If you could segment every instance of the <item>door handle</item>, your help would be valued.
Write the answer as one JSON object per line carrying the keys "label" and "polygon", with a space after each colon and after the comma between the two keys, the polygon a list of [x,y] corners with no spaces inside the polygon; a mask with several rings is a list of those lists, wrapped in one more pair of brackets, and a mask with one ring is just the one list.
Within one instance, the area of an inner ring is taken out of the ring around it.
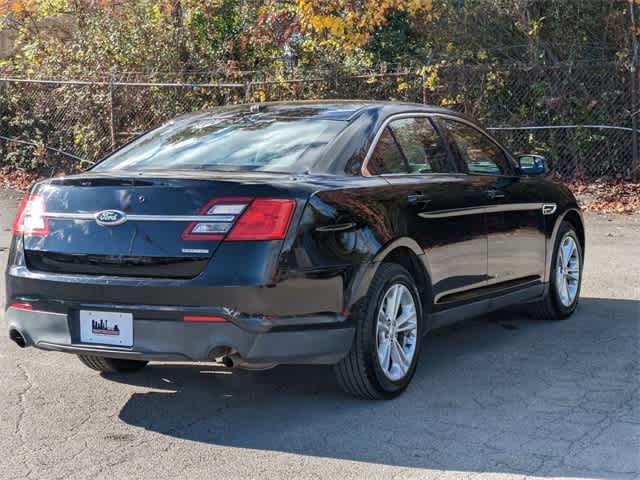
{"label": "door handle", "polygon": [[493,189],[489,189],[488,191],[487,189],[487,194],[488,198],[492,200],[495,199],[500,199],[505,197],[505,193],[500,190]]}
{"label": "door handle", "polygon": [[408,195],[407,198],[408,203],[412,204],[425,203],[429,203],[426,199],[425,195],[422,194],[418,192],[416,192],[416,193]]}

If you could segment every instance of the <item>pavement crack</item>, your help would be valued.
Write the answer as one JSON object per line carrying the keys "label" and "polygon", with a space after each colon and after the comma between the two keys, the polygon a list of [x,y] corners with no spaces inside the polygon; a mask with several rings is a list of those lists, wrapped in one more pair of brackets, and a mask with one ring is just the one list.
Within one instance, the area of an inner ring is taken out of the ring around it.
{"label": "pavement crack", "polygon": [[27,386],[18,394],[18,409],[19,407],[14,429],[14,435],[20,438],[23,446],[26,444],[26,439],[24,438],[23,425],[26,407],[26,397],[33,388],[33,382],[30,372],[22,365],[17,362],[16,366],[23,376]]}

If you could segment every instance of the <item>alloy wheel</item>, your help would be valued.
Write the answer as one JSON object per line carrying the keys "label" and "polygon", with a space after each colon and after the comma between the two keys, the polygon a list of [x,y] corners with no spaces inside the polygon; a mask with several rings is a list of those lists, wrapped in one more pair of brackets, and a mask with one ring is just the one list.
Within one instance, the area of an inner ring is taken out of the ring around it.
{"label": "alloy wheel", "polygon": [[560,302],[566,307],[571,306],[575,300],[578,292],[580,277],[580,254],[574,238],[567,234],[561,241],[557,255],[555,274],[556,276],[556,288]]}
{"label": "alloy wheel", "polygon": [[387,378],[393,381],[397,381],[403,378],[408,372],[411,366],[416,352],[417,336],[418,329],[416,307],[414,299],[410,291],[404,284],[396,283],[390,286],[385,293],[378,309],[376,334],[378,359],[380,367]]}

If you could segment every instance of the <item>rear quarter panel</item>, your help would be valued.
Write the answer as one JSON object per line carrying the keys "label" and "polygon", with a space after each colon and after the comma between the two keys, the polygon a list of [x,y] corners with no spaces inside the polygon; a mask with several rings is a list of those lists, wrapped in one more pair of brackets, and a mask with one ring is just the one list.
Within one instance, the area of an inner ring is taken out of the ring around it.
{"label": "rear quarter panel", "polygon": [[408,227],[400,210],[396,188],[382,178],[366,177],[351,177],[348,186],[318,191],[310,197],[295,233],[282,252],[280,274],[288,278],[313,275],[336,276],[340,278],[345,296],[344,305],[347,310],[366,292],[376,267],[376,263],[393,244],[398,243],[412,249],[418,255],[422,253],[416,244],[407,237]]}

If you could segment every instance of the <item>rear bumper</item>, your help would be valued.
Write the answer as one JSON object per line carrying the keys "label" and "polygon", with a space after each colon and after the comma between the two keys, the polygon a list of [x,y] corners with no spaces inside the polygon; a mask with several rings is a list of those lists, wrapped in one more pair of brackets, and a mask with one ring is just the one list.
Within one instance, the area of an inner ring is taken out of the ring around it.
{"label": "rear bumper", "polygon": [[133,347],[127,348],[80,343],[79,334],[79,316],[72,312],[67,314],[34,310],[30,311],[8,308],[6,314],[10,332],[18,332],[24,339],[26,346],[33,346],[41,349],[80,354],[88,354],[116,358],[165,361],[201,361],[210,360],[211,352],[218,347],[227,347],[236,351],[245,361],[258,363],[265,362],[307,364],[334,364],[347,354],[353,339],[354,329],[332,315],[317,315],[282,320],[287,324],[277,326],[262,324],[257,328],[249,329],[243,328],[237,319],[220,323],[193,323],[164,319],[138,318],[134,312],[133,329],[134,334]]}

